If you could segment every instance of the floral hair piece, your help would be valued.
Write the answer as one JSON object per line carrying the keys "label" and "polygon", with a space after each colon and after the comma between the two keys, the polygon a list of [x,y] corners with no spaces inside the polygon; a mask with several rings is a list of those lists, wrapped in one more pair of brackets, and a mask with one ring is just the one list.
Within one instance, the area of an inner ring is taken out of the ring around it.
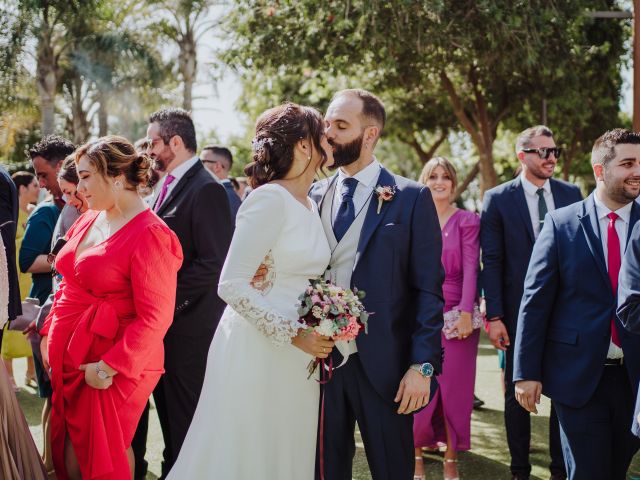
{"label": "floral hair piece", "polygon": [[274,141],[274,139],[270,137],[264,137],[264,138],[252,140],[252,149],[255,153],[256,152],[260,150],[263,149],[266,144],[273,145]]}

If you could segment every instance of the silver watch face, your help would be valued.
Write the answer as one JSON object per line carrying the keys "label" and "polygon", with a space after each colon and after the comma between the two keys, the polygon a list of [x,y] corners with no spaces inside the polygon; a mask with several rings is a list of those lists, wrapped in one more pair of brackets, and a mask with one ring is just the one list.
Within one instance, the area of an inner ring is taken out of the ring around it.
{"label": "silver watch face", "polygon": [[108,376],[107,372],[106,372],[102,370],[98,370],[97,373],[98,377],[102,380],[106,380],[109,376]]}
{"label": "silver watch face", "polygon": [[420,371],[424,377],[430,377],[434,374],[434,370],[433,366],[429,363],[423,363],[420,368]]}

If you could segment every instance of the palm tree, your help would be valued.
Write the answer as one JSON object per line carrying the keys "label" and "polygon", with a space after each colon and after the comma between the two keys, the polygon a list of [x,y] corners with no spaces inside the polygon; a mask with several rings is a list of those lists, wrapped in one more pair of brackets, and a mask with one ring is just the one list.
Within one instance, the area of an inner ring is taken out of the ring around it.
{"label": "palm tree", "polygon": [[193,88],[196,80],[198,64],[197,59],[197,49],[202,36],[208,31],[217,26],[217,21],[206,17],[212,5],[212,0],[161,0],[157,3],[167,15],[160,23],[160,27],[165,36],[177,44],[179,49],[178,66],[178,71],[183,83],[183,108],[188,111],[192,110]]}

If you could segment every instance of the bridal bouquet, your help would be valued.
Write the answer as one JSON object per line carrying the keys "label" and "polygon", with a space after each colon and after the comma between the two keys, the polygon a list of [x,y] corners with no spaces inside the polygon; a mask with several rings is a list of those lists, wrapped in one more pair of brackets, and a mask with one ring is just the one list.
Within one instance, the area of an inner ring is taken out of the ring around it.
{"label": "bridal bouquet", "polygon": [[[348,341],[353,340],[363,331],[367,333],[368,318],[370,314],[365,310],[361,300],[365,296],[365,292],[356,288],[352,290],[338,287],[320,277],[310,280],[310,284],[299,297],[298,313],[300,318],[300,322],[312,329],[314,334],[323,335],[336,340]],[[310,377],[321,363],[324,367],[324,359],[316,358],[310,362],[308,369]]]}

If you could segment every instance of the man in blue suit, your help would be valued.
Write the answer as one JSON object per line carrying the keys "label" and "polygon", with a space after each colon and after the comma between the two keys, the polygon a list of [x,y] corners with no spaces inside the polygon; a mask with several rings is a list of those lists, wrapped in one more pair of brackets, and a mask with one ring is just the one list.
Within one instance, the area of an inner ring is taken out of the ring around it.
{"label": "man in blue suit", "polygon": [[233,157],[231,151],[225,147],[211,145],[207,145],[202,150],[200,158],[205,167],[216,177],[225,188],[229,202],[233,224],[235,225],[235,221],[236,215],[241,203],[241,199],[235,191],[231,182],[228,176],[233,163]]}
{"label": "man in blue suit", "polygon": [[[355,342],[337,342],[331,357],[335,368],[331,381],[323,387],[324,421],[320,429],[317,477],[329,480],[352,480],[352,459],[355,452],[354,431],[358,422],[373,480],[411,480],[414,473],[413,412],[428,404],[431,388],[436,384],[431,375],[440,370],[442,357],[441,342],[443,299],[442,295],[441,234],[437,216],[430,192],[426,187],[390,173],[374,157],[373,152],[385,123],[385,108],[377,97],[363,90],[346,90],[335,94],[326,114],[326,134],[333,149],[338,172],[330,178],[320,181],[312,188],[311,195],[319,205],[321,217],[332,251],[327,277],[341,287],[356,287],[366,292],[364,307],[374,314],[370,317],[368,334],[361,334]],[[393,194],[385,199],[377,192],[384,187]]]}
{"label": "man in blue suit", "polygon": [[586,200],[547,214],[541,234],[534,247],[525,282],[525,289],[520,308],[516,338],[513,376],[518,402],[529,411],[535,413],[542,393],[554,401],[561,429],[561,438],[567,471],[571,480],[594,479],[623,480],[634,454],[640,446],[640,440],[631,434],[633,404],[640,376],[640,338],[625,331],[616,316],[616,296],[621,260],[629,235],[640,216],[640,206],[634,201],[640,193],[640,134],[621,129],[604,133],[594,144],[591,159],[597,188]]}
{"label": "man in blue suit", "polygon": [[[623,259],[619,277],[618,292],[618,317],[627,330],[636,334],[640,334],[640,223],[637,223],[630,235],[626,251]],[[632,426],[632,431],[635,435],[640,437],[640,393],[636,399],[636,404]]]}
{"label": "man in blue suit", "polygon": [[[514,479],[528,479],[531,469],[529,454],[531,439],[530,414],[516,402],[512,380],[513,364],[513,342],[516,332],[518,310],[522,296],[524,281],[531,253],[546,212],[583,200],[579,190],[576,186],[551,178],[561,151],[556,147],[551,130],[542,125],[529,128],[520,133],[516,142],[516,154],[521,164],[522,172],[517,178],[486,192],[484,197],[480,235],[483,269],[481,273],[481,284],[485,297],[490,339],[494,347],[505,352],[506,363],[505,374],[505,424],[511,460],[510,468]],[[565,475],[557,418],[552,407],[549,429],[549,439],[551,459],[550,470],[552,479],[564,479]]]}

